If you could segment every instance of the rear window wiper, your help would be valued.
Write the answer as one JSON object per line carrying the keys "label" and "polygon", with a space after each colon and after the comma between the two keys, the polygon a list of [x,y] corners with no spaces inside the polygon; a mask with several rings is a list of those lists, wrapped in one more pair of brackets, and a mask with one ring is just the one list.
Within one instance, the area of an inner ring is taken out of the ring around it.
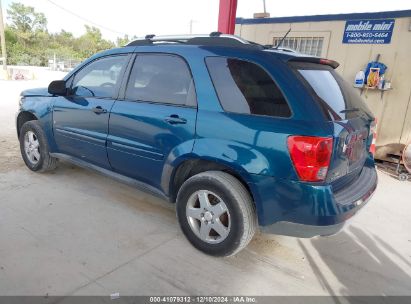
{"label": "rear window wiper", "polygon": [[360,111],[360,109],[358,108],[354,108],[350,109],[345,109],[340,111],[340,113],[355,112]]}

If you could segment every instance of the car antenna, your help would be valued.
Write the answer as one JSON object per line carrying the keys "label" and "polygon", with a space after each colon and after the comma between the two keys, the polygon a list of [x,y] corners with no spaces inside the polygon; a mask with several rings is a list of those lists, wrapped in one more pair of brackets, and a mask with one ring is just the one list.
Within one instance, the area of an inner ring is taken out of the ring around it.
{"label": "car antenna", "polygon": [[282,38],[278,44],[274,47],[274,49],[278,49],[282,44],[285,39],[291,31],[291,26],[290,28]]}

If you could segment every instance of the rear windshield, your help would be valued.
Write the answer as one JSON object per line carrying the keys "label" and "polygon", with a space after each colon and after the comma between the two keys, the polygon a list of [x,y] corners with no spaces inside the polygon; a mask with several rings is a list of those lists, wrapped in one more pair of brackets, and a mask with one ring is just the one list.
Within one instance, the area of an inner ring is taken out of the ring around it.
{"label": "rear windshield", "polygon": [[312,92],[314,97],[319,103],[327,117],[331,120],[341,120],[348,119],[360,116],[367,116],[368,118],[372,118],[372,114],[360,96],[360,91],[356,89],[335,72],[332,68],[326,65],[307,63],[292,63],[293,67],[297,70],[307,88]]}

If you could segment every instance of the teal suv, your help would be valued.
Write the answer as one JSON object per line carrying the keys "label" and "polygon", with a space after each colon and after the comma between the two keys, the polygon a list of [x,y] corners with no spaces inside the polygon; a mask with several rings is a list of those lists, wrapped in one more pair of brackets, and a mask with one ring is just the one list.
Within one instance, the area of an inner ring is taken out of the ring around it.
{"label": "teal suv", "polygon": [[252,43],[235,36],[214,33],[210,35],[162,37],[150,36],[134,41],[127,46],[102,52],[86,60],[63,79],[52,82],[48,88],[22,91],[16,123],[23,159],[31,171],[43,172],[53,169],[60,159],[107,174],[164,198],[176,204],[177,217],[183,233],[196,248],[210,255],[221,256],[233,255],[248,244],[258,227],[265,232],[300,237],[334,234],[339,231],[347,220],[366,204],[376,188],[377,176],[370,148],[374,126],[374,118],[356,91],[337,74],[337,62]]}

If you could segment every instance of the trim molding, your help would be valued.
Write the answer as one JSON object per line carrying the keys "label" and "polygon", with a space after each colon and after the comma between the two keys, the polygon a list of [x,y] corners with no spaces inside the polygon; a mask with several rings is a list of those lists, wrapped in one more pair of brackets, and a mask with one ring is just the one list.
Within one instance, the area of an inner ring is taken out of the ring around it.
{"label": "trim molding", "polygon": [[112,171],[102,168],[75,157],[70,156],[66,154],[58,153],[50,153],[51,156],[71,163],[78,166],[86,169],[90,169],[97,172],[115,179],[121,182],[132,186],[144,192],[148,193],[165,200],[170,201],[168,196],[159,190],[147,184]]}

